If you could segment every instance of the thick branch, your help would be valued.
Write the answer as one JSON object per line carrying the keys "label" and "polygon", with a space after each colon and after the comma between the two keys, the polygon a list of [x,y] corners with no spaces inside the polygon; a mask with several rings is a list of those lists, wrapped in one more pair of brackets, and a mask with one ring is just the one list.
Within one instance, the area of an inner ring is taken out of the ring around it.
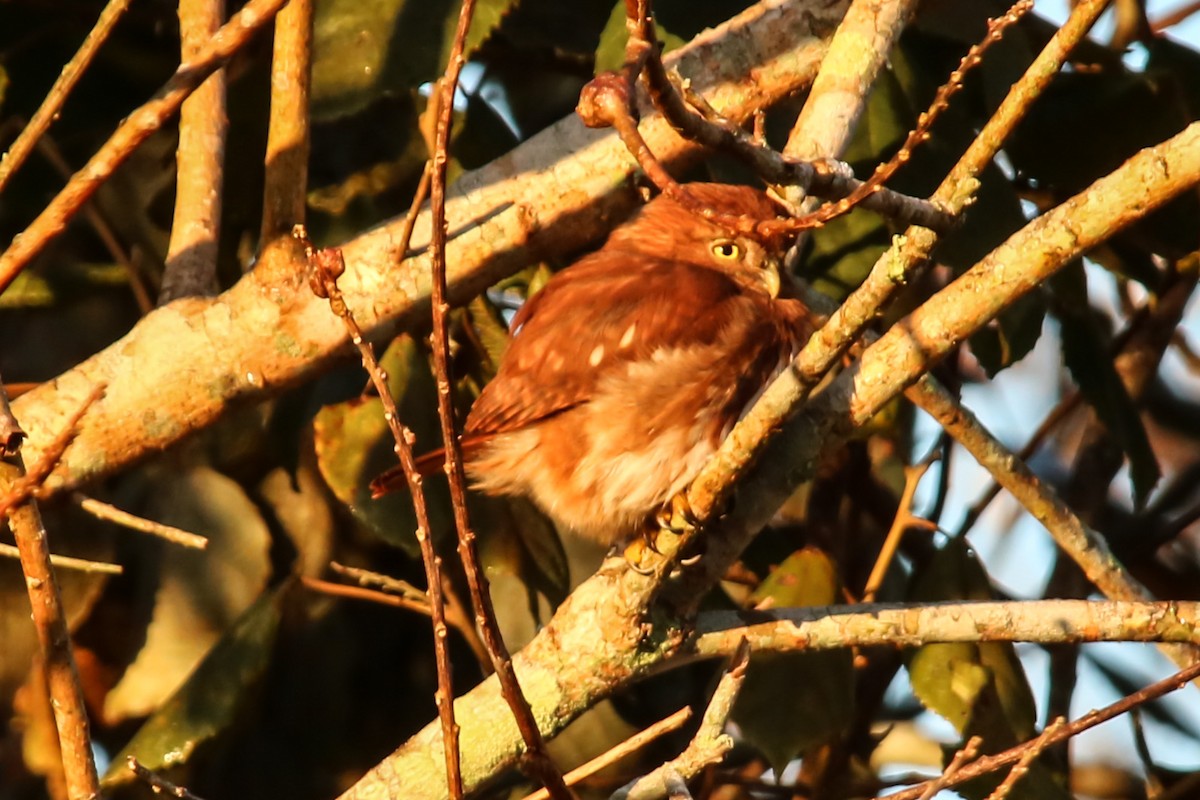
{"label": "thick branch", "polygon": [[[53,493],[115,472],[215,421],[234,403],[261,400],[320,372],[348,351],[345,331],[322,302],[310,294],[299,268],[264,262],[232,289],[213,300],[190,299],[150,313],[122,340],[70,371],[22,396],[13,404],[29,434],[28,450],[33,458],[96,381],[111,385],[105,399],[91,410],[86,426],[46,486]],[[487,167],[463,177],[446,207],[452,239],[448,248],[450,301],[460,304],[499,279],[548,254],[577,248],[600,236],[609,218],[633,202],[633,192],[620,190],[632,164],[616,136],[587,130],[573,117],[556,124]],[[810,82],[845,4],[763,2],[673,54],[672,62],[726,116],[740,120]],[[397,220],[356,238],[343,248],[349,271],[339,282],[368,336],[383,336],[428,316],[429,261],[423,252],[404,261],[395,250],[402,221]],[[679,164],[699,151],[673,134],[660,119],[645,120],[642,133],[666,162]],[[428,213],[417,221],[417,241],[428,241]]]}

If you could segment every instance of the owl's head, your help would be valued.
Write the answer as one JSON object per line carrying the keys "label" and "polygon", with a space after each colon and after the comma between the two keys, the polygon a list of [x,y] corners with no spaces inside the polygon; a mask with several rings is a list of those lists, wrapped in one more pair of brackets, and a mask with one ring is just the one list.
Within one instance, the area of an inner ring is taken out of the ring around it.
{"label": "owl's head", "polygon": [[[655,255],[723,272],[748,290],[764,292],[773,298],[779,296],[787,281],[780,264],[784,250],[782,241],[762,239],[734,232],[692,213],[665,195],[659,195],[643,207],[628,224],[615,230],[605,247]],[[764,192],[750,187],[705,183],[690,183],[685,186],[692,196],[714,211],[725,215],[746,217],[758,221],[779,218],[780,210]]]}

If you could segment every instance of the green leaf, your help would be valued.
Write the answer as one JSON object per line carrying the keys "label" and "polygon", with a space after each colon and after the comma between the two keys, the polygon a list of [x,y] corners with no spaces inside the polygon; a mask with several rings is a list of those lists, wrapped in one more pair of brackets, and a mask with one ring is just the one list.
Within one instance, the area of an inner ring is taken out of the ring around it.
{"label": "green leaf", "polygon": [[[795,654],[757,653],[752,655],[745,682],[735,704],[731,717],[739,726],[745,739],[759,749],[778,771],[799,754],[834,737],[849,724],[853,710],[854,673],[851,653],[847,650],[833,651]],[[768,576],[750,598],[757,607],[797,607],[832,604],[838,598],[838,583],[834,565],[824,553],[813,548],[806,548],[791,555]]]}
{"label": "green leaf", "polygon": [[804,271],[810,278],[814,289],[839,301],[861,283],[881,255],[887,250],[890,237],[882,220],[871,212],[857,209],[833,220],[813,233],[812,245],[805,262]]}
{"label": "green leaf", "polygon": [[[402,548],[413,558],[420,553],[415,536],[416,520],[411,498],[406,491],[398,491],[377,500],[371,498],[369,484],[374,477],[396,464],[393,438],[384,419],[382,402],[376,397],[360,398],[324,407],[313,420],[314,440],[319,471],[334,494],[362,524],[389,543]],[[416,432],[418,453],[440,445],[433,380],[427,363],[410,336],[397,338],[381,360],[403,422]],[[438,537],[449,529],[447,490],[442,482],[426,481],[425,487],[433,536]]]}
{"label": "green leaf", "polygon": [[171,546],[162,550],[158,572],[146,571],[146,590],[153,593],[153,609],[144,644],[120,680],[105,699],[105,717],[111,721],[144,716],[155,710],[183,684],[194,669],[263,591],[270,576],[270,533],[257,507],[235,481],[205,466],[180,471],[148,470],[142,490],[146,499],[143,516],[208,537],[208,547],[202,551]]}
{"label": "green leaf", "polygon": [[1161,475],[1160,469],[1136,405],[1115,368],[1111,354],[1111,338],[1096,320],[1088,301],[1086,275],[1081,262],[1076,262],[1060,272],[1050,283],[1055,303],[1055,314],[1060,319],[1064,361],[1083,396],[1105,426],[1114,442],[1129,459],[1136,508],[1142,508]]}
{"label": "green leaf", "polygon": [[241,617],[202,661],[188,680],[138,731],[130,742],[113,760],[101,784],[107,791],[132,781],[134,775],[125,767],[128,757],[133,756],[150,770],[157,772],[189,763],[198,747],[215,738],[232,725],[269,663],[281,616],[282,605],[289,583],[274,591],[262,595]]}
{"label": "green leaf", "polygon": [[990,323],[969,338],[969,344],[971,351],[990,378],[994,378],[1000,371],[1019,361],[1033,349],[1041,335],[1046,311],[1046,299],[1038,292],[1032,292],[1020,298],[1001,313]]}
{"label": "green leaf", "polygon": [[[908,656],[907,666],[914,693],[925,707],[948,720],[965,740],[976,735],[982,737],[982,753],[995,753],[1025,740],[1035,733],[1036,707],[1025,675],[1011,643],[957,643],[926,645]],[[963,539],[953,539],[934,558],[913,587],[911,599],[924,602],[993,599],[988,576]],[[1027,776],[1014,789],[1010,798],[1067,799],[1062,776],[1054,774],[1041,762],[1036,762]],[[970,783],[956,790],[970,798],[985,797],[1001,778],[992,778]]]}
{"label": "green leaf", "polygon": [[[620,69],[625,64],[625,50],[628,37],[626,26],[626,13],[624,0],[619,0],[614,6],[602,32],[595,54],[595,73],[599,74],[603,72]],[[660,42],[664,45],[663,52],[668,52],[683,45],[685,40],[667,31],[659,22],[656,29]]]}
{"label": "green leaf", "polygon": [[[458,17],[459,3],[445,0],[324,0],[317,7],[314,21],[313,70],[313,117],[319,120],[356,113],[386,93],[411,89],[437,78],[445,68]],[[469,58],[488,37],[515,4],[517,0],[483,0],[478,2],[464,48],[464,55]]]}

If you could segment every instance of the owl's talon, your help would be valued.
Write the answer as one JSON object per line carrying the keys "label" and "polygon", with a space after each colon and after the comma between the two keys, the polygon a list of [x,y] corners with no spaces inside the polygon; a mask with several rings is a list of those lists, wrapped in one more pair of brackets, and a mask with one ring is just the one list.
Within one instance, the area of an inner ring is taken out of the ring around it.
{"label": "owl's talon", "polygon": [[659,528],[680,535],[694,531],[699,525],[688,501],[686,494],[682,492],[672,496],[668,502],[658,510],[655,516],[655,521]]}
{"label": "owl's talon", "polygon": [[643,576],[649,576],[653,574],[657,565],[663,558],[652,542],[652,532],[648,531],[641,536],[634,538],[625,548],[623,554],[626,562],[632,570]]}

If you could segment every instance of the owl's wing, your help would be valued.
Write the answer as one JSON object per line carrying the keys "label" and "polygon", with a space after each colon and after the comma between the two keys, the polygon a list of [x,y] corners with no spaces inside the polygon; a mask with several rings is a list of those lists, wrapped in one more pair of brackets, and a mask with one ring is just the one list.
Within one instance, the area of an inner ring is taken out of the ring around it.
{"label": "owl's wing", "polygon": [[465,428],[465,442],[520,428],[588,401],[600,378],[632,361],[652,359],[655,350],[711,343],[747,297],[734,281],[719,271],[672,260],[668,252],[659,257],[604,248],[556,275],[541,292],[532,297],[514,318],[509,349],[495,378],[486,386],[470,412]]}

